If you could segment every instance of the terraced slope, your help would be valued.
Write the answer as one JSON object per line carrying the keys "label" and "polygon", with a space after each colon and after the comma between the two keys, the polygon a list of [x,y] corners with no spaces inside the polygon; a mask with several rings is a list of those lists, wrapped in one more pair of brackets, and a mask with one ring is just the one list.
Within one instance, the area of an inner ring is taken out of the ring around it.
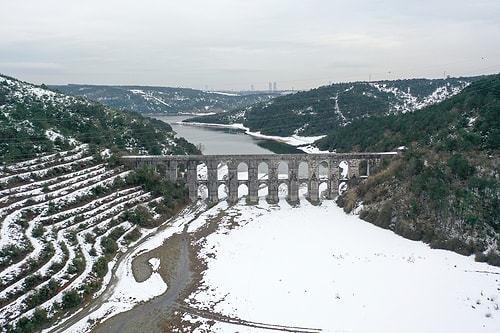
{"label": "terraced slope", "polygon": [[69,314],[74,308],[103,291],[107,281],[106,274],[113,266],[117,255],[156,229],[143,229],[124,216],[137,216],[138,212],[150,219],[151,224],[158,224],[167,218],[156,212],[156,208],[163,199],[132,184],[127,177],[131,172],[119,167],[112,168],[88,153],[86,145],[80,145],[74,149],[6,166],[0,172],[0,327],[6,332],[28,332],[42,328]]}

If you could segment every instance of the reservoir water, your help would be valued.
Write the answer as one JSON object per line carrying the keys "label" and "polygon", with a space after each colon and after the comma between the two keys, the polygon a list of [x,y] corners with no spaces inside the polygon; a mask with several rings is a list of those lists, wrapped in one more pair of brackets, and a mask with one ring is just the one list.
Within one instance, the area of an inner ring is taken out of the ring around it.
{"label": "reservoir water", "polygon": [[149,116],[170,124],[179,137],[183,137],[190,142],[197,146],[201,146],[203,155],[222,154],[234,155],[239,154],[261,154],[284,153],[303,153],[303,152],[291,146],[271,140],[258,138],[246,134],[241,130],[236,129],[196,126],[184,125],[177,123],[188,118],[188,116],[173,116],[151,115]]}

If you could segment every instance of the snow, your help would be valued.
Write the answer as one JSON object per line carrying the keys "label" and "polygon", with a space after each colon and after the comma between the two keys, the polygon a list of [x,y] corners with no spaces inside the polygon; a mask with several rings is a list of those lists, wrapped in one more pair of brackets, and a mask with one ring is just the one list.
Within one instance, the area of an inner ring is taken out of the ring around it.
{"label": "snow", "polygon": [[397,103],[391,106],[397,111],[401,111],[403,113],[410,112],[422,109],[425,107],[442,101],[457,94],[465,88],[469,83],[462,81],[460,81],[458,86],[451,87],[449,83],[443,86],[435,88],[437,89],[429,95],[424,97],[418,97],[411,94],[410,88],[406,92],[395,87],[388,87],[387,84],[375,82],[369,84],[380,91],[391,94],[402,100],[402,104]]}
{"label": "snow", "polygon": [[[225,210],[231,212],[240,227],[232,230],[224,229],[208,237],[205,249],[205,258],[209,263],[200,292],[190,297],[189,302],[198,308],[212,308],[215,312],[253,322],[339,332],[440,332],[444,331],[497,332],[500,326],[499,291],[500,268],[474,262],[472,258],[441,250],[433,250],[423,243],[410,241],[360,220],[356,216],[346,215],[329,200],[317,207],[302,199],[300,208],[294,208],[285,203],[271,207],[263,201],[256,207],[241,205]],[[232,325],[218,322],[209,331],[224,332],[237,329]],[[238,327],[238,332],[259,332],[256,328]]]}
{"label": "snow", "polygon": [[204,92],[212,94],[221,95],[225,96],[236,97],[241,96],[241,94],[225,92],[221,91],[204,91]]}
{"label": "snow", "polygon": [[[222,211],[226,212],[217,232],[205,238],[201,256],[208,263],[200,288],[185,301],[193,308],[208,310],[225,316],[259,324],[253,327],[217,322],[212,327],[210,321],[187,313],[183,319],[201,324],[197,331],[226,332],[269,332],[257,327],[293,327],[330,332],[498,332],[500,325],[500,269],[451,252],[431,249],[425,244],[408,240],[346,214],[331,201],[325,201],[315,207],[302,197],[299,207],[292,207],[282,199],[278,205],[269,205],[262,197],[258,205],[246,205],[244,197],[236,206],[221,202],[203,213],[195,220],[190,222],[195,213],[207,208],[201,203],[171,222],[171,227],[159,233],[155,232],[118,266],[116,274],[120,279],[103,306],[71,328],[72,332],[85,332],[89,319],[97,321],[123,311],[164,292],[166,285],[156,272],[144,283],[135,282],[131,273],[131,260],[138,254],[160,246],[170,235],[181,231],[185,224],[190,223],[188,231],[194,231]],[[155,271],[160,261],[154,258],[149,261]]]}
{"label": "snow", "polygon": [[54,141],[58,138],[63,139],[65,137],[51,129],[50,130],[46,130],[45,134],[48,139],[49,137],[49,140]]}
{"label": "snow", "polygon": [[151,266],[153,271],[155,272],[158,271],[158,270],[160,266],[160,259],[158,258],[152,258],[147,262],[149,262]]}

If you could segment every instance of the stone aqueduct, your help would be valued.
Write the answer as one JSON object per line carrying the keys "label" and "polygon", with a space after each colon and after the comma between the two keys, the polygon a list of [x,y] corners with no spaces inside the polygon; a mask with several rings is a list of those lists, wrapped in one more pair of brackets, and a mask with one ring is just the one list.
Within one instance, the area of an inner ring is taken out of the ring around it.
{"label": "stone aqueduct", "polygon": [[[238,187],[243,184],[248,188],[248,202],[253,203],[259,202],[258,193],[259,187],[263,184],[268,185],[268,192],[267,201],[278,202],[278,189],[281,184],[286,184],[288,191],[287,199],[291,202],[297,202],[299,198],[298,189],[300,184],[306,183],[308,188],[308,199],[312,201],[318,201],[320,184],[326,183],[326,197],[331,198],[337,195],[340,183],[355,177],[369,177],[370,169],[377,165],[387,153],[333,153],[331,154],[272,154],[250,155],[178,155],[156,156],[123,156],[125,162],[134,168],[140,168],[146,165],[155,167],[157,171],[164,173],[166,178],[175,182],[182,179],[186,182],[191,200],[197,200],[199,187],[205,185],[208,189],[208,199],[213,202],[219,202],[219,185],[226,185],[228,194],[227,200],[235,203],[238,199]],[[340,172],[339,167],[341,163],[348,165],[347,174]],[[227,165],[227,174],[221,175],[219,171],[223,165]],[[206,175],[199,173],[200,166],[206,165]],[[267,168],[267,172],[259,172],[259,168]],[[284,167],[285,171],[278,171]]]}

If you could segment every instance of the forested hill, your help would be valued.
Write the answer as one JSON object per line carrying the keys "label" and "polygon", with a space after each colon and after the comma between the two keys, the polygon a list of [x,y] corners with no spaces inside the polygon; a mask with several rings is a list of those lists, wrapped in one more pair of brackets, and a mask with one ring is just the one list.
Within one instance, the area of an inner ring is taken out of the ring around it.
{"label": "forested hill", "polygon": [[362,204],[360,217],[375,224],[392,230],[406,237],[427,242],[433,247],[450,249],[466,255],[475,253],[476,259],[500,266],[500,189],[499,185],[500,147],[500,75],[494,75],[473,83],[461,93],[445,101],[414,113],[359,119],[343,127],[336,127],[332,134],[318,142],[318,147],[334,149],[338,151],[372,151],[389,150],[399,146],[407,146],[400,154],[389,161],[366,181],[350,189],[339,198],[339,203],[347,212]]}
{"label": "forested hill", "polygon": [[356,119],[379,115],[384,115],[409,112],[421,109],[428,105],[434,104],[456,94],[472,82],[478,79],[476,76],[471,78],[423,79],[371,82],[359,82],[334,84],[303,92],[278,97],[273,100],[215,115],[192,118],[187,121],[224,124],[241,123],[252,131],[268,135],[289,136],[295,134],[306,136],[312,136],[328,134],[333,128],[346,125]]}
{"label": "forested hill", "polygon": [[478,81],[467,87],[461,93],[442,102],[425,108],[417,112],[400,114],[384,115],[356,119],[345,125],[337,125],[331,128],[330,134],[315,144],[323,150],[342,152],[349,151],[389,151],[403,145],[409,146],[413,144],[439,150],[458,150],[477,149],[493,151],[498,150],[500,146],[500,114],[498,102],[500,94],[500,75],[495,75]]}
{"label": "forested hill", "polygon": [[169,125],[157,120],[146,118],[138,114],[123,112],[83,98],[77,98],[52,91],[43,86],[37,86],[8,77],[0,75],[0,131],[2,135],[0,141],[0,155],[3,162],[19,160],[33,157],[41,153],[65,150],[79,143],[86,143],[94,147],[106,148],[117,151],[126,151],[130,153],[170,154],[197,153],[196,148],[183,139],[174,138]]}
{"label": "forested hill", "polygon": [[220,112],[242,107],[268,100],[281,94],[277,93],[263,92],[218,92],[204,91],[186,88],[159,87],[143,86],[118,86],[84,85],[71,84],[65,85],[50,86],[64,93],[76,96],[83,96],[88,98],[118,109],[132,111],[140,113],[165,114],[192,113],[190,114]]}

